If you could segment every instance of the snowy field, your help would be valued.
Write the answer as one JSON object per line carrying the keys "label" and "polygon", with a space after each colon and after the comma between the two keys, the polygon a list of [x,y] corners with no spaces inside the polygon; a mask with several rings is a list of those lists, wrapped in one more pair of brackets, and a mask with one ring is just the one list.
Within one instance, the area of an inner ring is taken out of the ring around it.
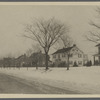
{"label": "snowy field", "polygon": [[77,93],[88,94],[100,94],[100,66],[94,66],[90,67],[71,67],[69,71],[66,70],[66,68],[51,68],[47,71],[44,70],[44,68],[40,68],[37,70],[34,68],[28,68],[28,71],[27,68],[21,68],[20,70],[16,68],[14,69],[15,68],[7,69],[8,68],[2,69],[0,67],[0,73],[4,73],[10,75],[16,76],[22,78],[23,78],[29,81],[35,80],[41,83],[47,84],[52,86],[57,87],[64,89],[75,91],[79,92]]}

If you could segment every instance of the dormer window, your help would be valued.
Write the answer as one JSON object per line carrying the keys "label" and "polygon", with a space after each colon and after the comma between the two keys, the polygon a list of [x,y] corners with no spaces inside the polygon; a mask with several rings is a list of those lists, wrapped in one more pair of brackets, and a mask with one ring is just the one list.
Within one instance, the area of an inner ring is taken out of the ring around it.
{"label": "dormer window", "polygon": [[82,54],[78,54],[78,57],[81,58],[82,58]]}

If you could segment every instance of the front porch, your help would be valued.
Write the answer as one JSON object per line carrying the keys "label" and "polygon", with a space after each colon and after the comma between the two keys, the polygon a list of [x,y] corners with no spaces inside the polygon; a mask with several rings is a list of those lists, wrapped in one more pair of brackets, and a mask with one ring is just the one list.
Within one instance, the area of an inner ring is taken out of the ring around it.
{"label": "front porch", "polygon": [[94,56],[93,54],[94,65],[100,65],[100,54],[95,54]]}

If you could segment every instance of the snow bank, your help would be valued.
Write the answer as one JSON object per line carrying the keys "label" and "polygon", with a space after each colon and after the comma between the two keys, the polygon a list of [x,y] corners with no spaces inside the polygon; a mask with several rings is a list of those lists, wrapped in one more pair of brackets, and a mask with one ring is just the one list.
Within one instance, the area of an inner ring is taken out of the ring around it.
{"label": "snow bank", "polygon": [[9,69],[5,68],[7,69],[0,69],[0,73],[3,73],[15,76],[26,79],[30,81],[33,81],[34,80],[44,84],[46,84],[57,87],[64,89],[69,89],[67,90],[75,91],[79,93],[85,94],[90,93],[95,94],[99,94],[100,92],[100,66],[93,66],[91,67],[71,67],[69,71],[66,70],[66,68],[51,68],[47,71],[44,70],[44,68],[40,68],[37,70],[34,68],[29,68],[27,71],[27,68],[21,68],[20,70],[16,68],[16,69],[13,68]]}

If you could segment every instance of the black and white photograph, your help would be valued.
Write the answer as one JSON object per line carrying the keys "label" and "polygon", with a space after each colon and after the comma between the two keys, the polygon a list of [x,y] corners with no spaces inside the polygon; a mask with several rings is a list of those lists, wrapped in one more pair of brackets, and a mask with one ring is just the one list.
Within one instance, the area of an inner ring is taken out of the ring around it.
{"label": "black and white photograph", "polygon": [[48,95],[46,94],[61,95],[83,95],[81,94],[87,95],[91,95],[100,94],[100,3],[85,3],[81,4],[77,3],[70,3],[66,2],[60,3],[44,3],[46,2],[38,3],[33,2],[31,3],[0,3],[0,94],[33,94],[31,95],[39,94]]}

